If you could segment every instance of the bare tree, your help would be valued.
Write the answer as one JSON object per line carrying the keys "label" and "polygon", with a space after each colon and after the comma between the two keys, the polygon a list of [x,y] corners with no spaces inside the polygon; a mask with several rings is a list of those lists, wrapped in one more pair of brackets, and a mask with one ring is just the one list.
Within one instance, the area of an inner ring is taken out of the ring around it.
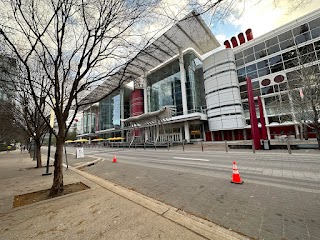
{"label": "bare tree", "polygon": [[[152,1],[92,0],[62,0],[52,1],[28,0],[24,1],[18,0],[4,1],[6,11],[1,26],[0,32],[8,46],[21,65],[23,75],[37,110],[48,126],[49,122],[41,110],[40,93],[45,93],[45,100],[47,105],[54,110],[58,127],[57,132],[50,127],[50,131],[55,135],[57,141],[54,165],[55,169],[51,195],[60,194],[63,190],[63,176],[62,167],[63,145],[71,123],[66,125],[67,120],[71,106],[74,105],[77,111],[83,92],[89,87],[97,82],[112,77],[119,68],[125,68],[128,59],[135,55],[136,49],[131,48],[138,43],[135,30],[136,24],[149,13],[150,7],[153,3]],[[35,61],[40,63],[44,76],[43,81],[34,81],[33,65]],[[119,88],[125,79],[121,77],[118,82]]]}
{"label": "bare tree", "polygon": [[[41,154],[41,147],[45,135],[48,130],[46,123],[42,117],[47,115],[45,107],[45,92],[43,91],[43,76],[39,70],[39,64],[33,63],[33,81],[38,98],[36,100],[39,102],[36,104],[30,93],[31,90],[27,81],[24,77],[19,74],[19,66],[14,58],[3,55],[1,57],[0,69],[1,73],[0,82],[0,91],[3,93],[7,100],[3,102],[1,110],[1,117],[7,120],[7,124],[14,123],[14,127],[10,128],[7,128],[11,136],[16,136],[16,133],[22,134],[23,138],[22,139],[25,144],[28,139],[33,139],[34,143],[34,147],[35,157],[37,161],[37,168],[42,167]],[[38,110],[36,105],[40,105]],[[39,112],[39,108],[41,111],[41,115]]]}
{"label": "bare tree", "polygon": [[307,128],[308,126],[314,129],[315,131],[318,143],[318,147],[320,150],[320,123],[319,125],[320,117],[320,74],[319,65],[315,62],[316,57],[313,51],[313,47],[308,45],[301,47],[296,50],[297,56],[294,64],[297,66],[294,71],[290,72],[288,75],[288,84],[289,94],[291,98],[292,103],[296,120],[300,122],[302,126],[303,132],[304,137],[307,138]]}

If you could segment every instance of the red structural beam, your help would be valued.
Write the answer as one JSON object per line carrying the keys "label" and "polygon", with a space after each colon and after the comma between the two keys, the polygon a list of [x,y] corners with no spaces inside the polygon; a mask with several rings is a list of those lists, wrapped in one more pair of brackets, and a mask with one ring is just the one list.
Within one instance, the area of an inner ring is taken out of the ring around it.
{"label": "red structural beam", "polygon": [[256,109],[254,101],[254,97],[251,79],[248,77],[247,76],[246,81],[247,85],[248,99],[250,114],[251,131],[253,142],[254,140],[254,147],[256,150],[260,150],[261,148],[260,139],[260,135],[258,126],[258,122],[256,114]]}
{"label": "red structural beam", "polygon": [[258,100],[259,110],[260,115],[261,131],[262,139],[265,140],[267,140],[267,132],[265,120],[263,108],[262,103],[260,96],[258,96]]}

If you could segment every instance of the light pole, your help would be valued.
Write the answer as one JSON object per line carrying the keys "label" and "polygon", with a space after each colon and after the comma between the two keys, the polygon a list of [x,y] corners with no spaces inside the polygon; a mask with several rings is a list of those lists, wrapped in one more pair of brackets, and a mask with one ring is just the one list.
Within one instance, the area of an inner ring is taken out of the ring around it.
{"label": "light pole", "polygon": [[36,153],[36,143],[35,139],[36,135],[36,132],[34,132],[33,136],[34,134],[33,143],[33,161],[37,160],[35,159]]}
{"label": "light pole", "polygon": [[53,174],[50,172],[49,171],[50,155],[51,146],[52,130],[53,132],[54,121],[55,115],[53,109],[51,109],[50,116],[50,125],[49,136],[48,147],[47,162],[46,169],[46,173],[41,174],[44,176],[49,175]]}

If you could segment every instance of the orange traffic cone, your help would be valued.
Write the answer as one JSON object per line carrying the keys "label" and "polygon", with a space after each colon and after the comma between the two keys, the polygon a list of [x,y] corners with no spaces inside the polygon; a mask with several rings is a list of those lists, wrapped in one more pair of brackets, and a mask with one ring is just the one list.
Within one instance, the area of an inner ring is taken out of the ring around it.
{"label": "orange traffic cone", "polygon": [[116,156],[115,154],[112,162],[115,163],[117,162]]}
{"label": "orange traffic cone", "polygon": [[241,179],[237,166],[235,160],[233,163],[233,171],[231,183],[240,184],[244,183],[243,182]]}

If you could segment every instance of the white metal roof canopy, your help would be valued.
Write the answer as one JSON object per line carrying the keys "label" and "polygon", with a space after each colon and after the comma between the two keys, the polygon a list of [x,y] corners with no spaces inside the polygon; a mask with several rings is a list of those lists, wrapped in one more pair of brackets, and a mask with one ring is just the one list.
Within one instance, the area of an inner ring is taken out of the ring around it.
{"label": "white metal roof canopy", "polygon": [[192,48],[200,54],[204,54],[220,46],[219,42],[216,39],[202,19],[197,13],[193,11],[184,18],[175,24],[173,26],[147,47],[139,52],[134,59],[128,65],[117,72],[114,76],[107,79],[90,93],[80,101],[80,104],[89,104],[98,101],[120,87],[121,84],[126,84],[138,77],[143,75],[159,65],[175,57],[179,52],[179,47],[182,51],[188,48]]}
{"label": "white metal roof canopy", "polygon": [[142,114],[138,116],[130,117],[126,119],[122,119],[121,121],[123,121],[125,125],[125,127],[133,127],[133,128],[137,126],[142,127],[158,125],[162,123],[162,122],[170,119],[176,113],[176,109],[175,106],[163,106],[160,110],[152,112]]}

